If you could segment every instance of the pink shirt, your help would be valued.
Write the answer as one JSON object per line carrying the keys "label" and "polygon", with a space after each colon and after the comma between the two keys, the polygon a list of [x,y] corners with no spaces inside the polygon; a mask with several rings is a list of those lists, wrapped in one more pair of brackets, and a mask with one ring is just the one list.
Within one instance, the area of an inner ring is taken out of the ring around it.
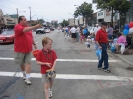
{"label": "pink shirt", "polygon": [[118,45],[120,43],[124,43],[124,45],[127,41],[126,42],[126,37],[124,37],[123,35],[119,37],[117,41]]}

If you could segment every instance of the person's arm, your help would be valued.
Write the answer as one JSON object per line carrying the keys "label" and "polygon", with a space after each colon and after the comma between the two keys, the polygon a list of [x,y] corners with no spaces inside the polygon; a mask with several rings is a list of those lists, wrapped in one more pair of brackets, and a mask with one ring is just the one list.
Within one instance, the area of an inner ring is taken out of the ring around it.
{"label": "person's arm", "polygon": [[55,68],[56,62],[56,59],[53,64],[52,70],[56,69]]}
{"label": "person's arm", "polygon": [[99,42],[99,35],[100,37],[99,32],[97,32],[96,37],[96,43],[101,50],[102,48],[99,43],[98,40]]}
{"label": "person's arm", "polygon": [[37,61],[35,62],[39,65],[45,65],[50,68],[51,68],[51,65],[53,64],[44,62]]}
{"label": "person's arm", "polygon": [[33,45],[36,50],[37,48],[36,44],[33,38]]}
{"label": "person's arm", "polygon": [[37,24],[37,25],[29,27],[25,27],[23,30],[23,32],[27,32],[35,29],[43,27],[40,25],[42,24]]}

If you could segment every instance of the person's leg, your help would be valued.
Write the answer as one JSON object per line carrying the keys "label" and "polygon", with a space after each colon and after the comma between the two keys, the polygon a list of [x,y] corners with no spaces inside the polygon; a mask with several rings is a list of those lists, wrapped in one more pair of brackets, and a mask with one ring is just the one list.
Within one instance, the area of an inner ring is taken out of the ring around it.
{"label": "person's leg", "polygon": [[26,77],[26,82],[27,84],[31,84],[30,78],[31,68],[31,63],[30,65],[31,57],[31,52],[26,54],[25,55],[25,62],[24,60],[25,64]]}
{"label": "person's leg", "polygon": [[49,99],[49,85],[50,84],[46,83],[44,85],[44,90],[46,99]]}
{"label": "person's leg", "polygon": [[53,78],[50,78],[49,81],[49,97],[52,97],[53,95],[52,89],[53,83]]}
{"label": "person's leg", "polygon": [[47,77],[46,78],[46,74],[42,74],[42,82],[44,87],[44,91],[46,99],[49,99],[49,81]]}
{"label": "person's leg", "polygon": [[117,54],[119,51],[119,45],[117,44],[115,45],[116,49]]}
{"label": "person's leg", "polygon": [[20,65],[20,67],[22,71],[23,75],[23,79],[25,80],[26,79],[26,75],[24,62],[24,58],[25,54],[16,52],[14,54],[14,62],[19,65]]}
{"label": "person's leg", "polygon": [[105,44],[102,48],[103,50],[102,51],[103,55],[104,67],[105,70],[109,68],[108,58],[107,49],[107,45]]}

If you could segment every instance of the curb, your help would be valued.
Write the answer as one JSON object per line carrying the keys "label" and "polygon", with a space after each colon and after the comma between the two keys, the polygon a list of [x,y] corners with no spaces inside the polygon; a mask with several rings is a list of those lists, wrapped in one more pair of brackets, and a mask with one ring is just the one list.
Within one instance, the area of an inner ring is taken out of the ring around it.
{"label": "curb", "polygon": [[[129,61],[120,56],[116,54],[112,54],[114,55],[122,60],[132,66],[133,66],[133,63],[132,63]],[[112,53],[108,51],[111,55]]]}

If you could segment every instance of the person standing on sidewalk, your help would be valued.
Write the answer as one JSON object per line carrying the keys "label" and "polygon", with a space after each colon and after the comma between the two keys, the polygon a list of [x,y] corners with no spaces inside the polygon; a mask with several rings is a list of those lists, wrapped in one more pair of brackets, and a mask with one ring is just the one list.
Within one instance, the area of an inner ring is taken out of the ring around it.
{"label": "person standing on sidewalk", "polygon": [[19,16],[18,22],[17,26],[16,24],[14,30],[15,31],[15,35],[14,50],[14,60],[16,64],[20,65],[21,69],[23,73],[23,78],[27,84],[31,84],[30,78],[31,66],[30,62],[31,60],[31,55],[32,47],[33,45],[35,49],[37,48],[35,43],[33,39],[32,30],[42,27],[40,24],[38,24],[34,26],[28,27],[27,25],[27,21],[25,17],[26,16]]}
{"label": "person standing on sidewalk", "polygon": [[[109,41],[110,40],[114,39],[113,38],[113,26],[114,25],[110,24],[108,29],[107,32]],[[108,47],[110,48],[112,44],[113,43],[107,43],[109,44]]]}
{"label": "person standing on sidewalk", "polygon": [[[102,51],[102,56],[100,61],[99,59],[98,68],[99,69],[104,69],[105,72],[110,72],[109,67],[108,58],[107,49],[107,45],[108,41],[112,41],[110,40],[108,40],[108,36],[106,32],[107,24],[106,22],[102,22],[102,26],[100,30],[99,29],[96,35],[96,36],[95,40],[96,38],[96,43],[98,46]],[[104,68],[102,68],[102,64],[104,60]]]}
{"label": "person standing on sidewalk", "polygon": [[77,42],[79,42],[80,32],[80,27],[78,25],[76,32],[77,36],[76,34],[76,38]]}
{"label": "person standing on sidewalk", "polygon": [[117,22],[114,22],[113,35],[113,39],[117,37],[118,37],[119,28],[117,24],[115,23]]}

